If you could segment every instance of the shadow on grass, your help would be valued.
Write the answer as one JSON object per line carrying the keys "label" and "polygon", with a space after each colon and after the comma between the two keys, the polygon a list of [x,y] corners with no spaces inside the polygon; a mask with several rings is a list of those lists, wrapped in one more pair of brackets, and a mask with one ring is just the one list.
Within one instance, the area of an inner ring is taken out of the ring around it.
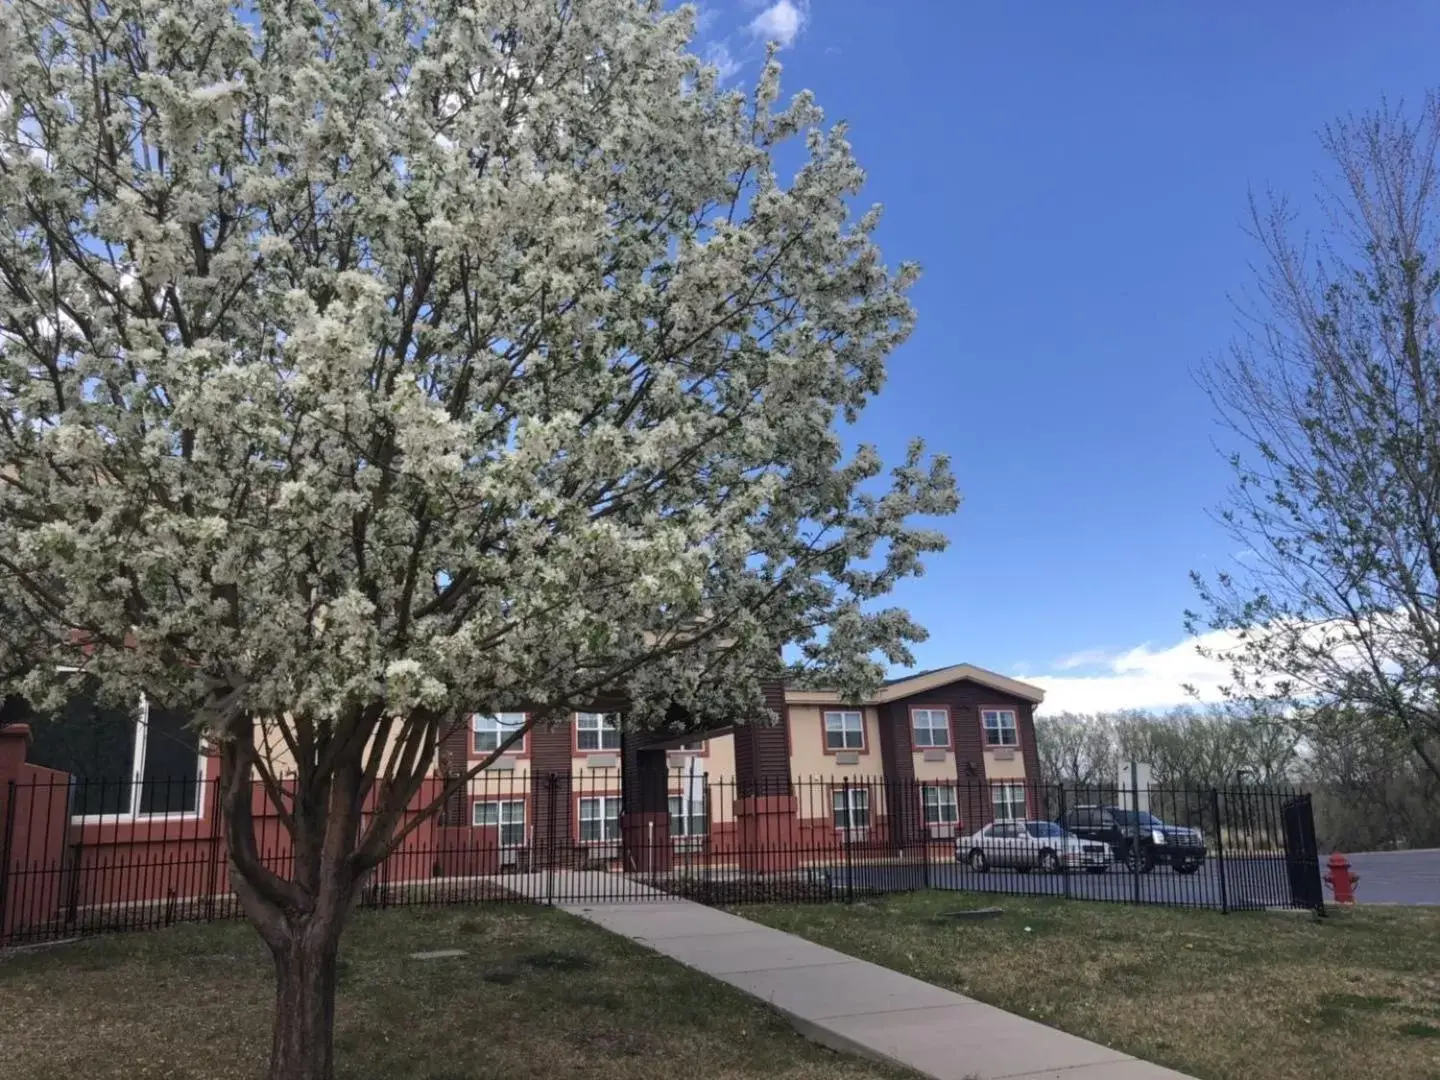
{"label": "shadow on grass", "polygon": [[[551,910],[500,905],[435,911],[359,912],[343,943],[337,1014],[337,1076],[342,1080],[543,1080],[560,1077],[624,1080],[681,1077],[691,1080],[805,1080],[899,1077],[907,1074],[830,1053],[801,1039],[784,1020],[753,999],[594,927]],[[268,954],[247,925],[219,924],[86,940],[66,947],[0,959],[0,1014],[5,1017],[3,1057],[5,1080],[117,1080],[139,1076],[177,1080],[251,1080],[264,1072],[273,999],[273,970]],[[417,960],[411,952],[463,949],[463,956]]]}

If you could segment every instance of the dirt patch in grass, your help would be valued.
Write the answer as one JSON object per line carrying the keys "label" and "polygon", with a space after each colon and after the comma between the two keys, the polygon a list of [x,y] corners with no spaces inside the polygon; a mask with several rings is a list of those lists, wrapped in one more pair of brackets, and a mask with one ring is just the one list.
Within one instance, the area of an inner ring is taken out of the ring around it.
{"label": "dirt patch in grass", "polygon": [[974,921],[944,916],[960,908],[997,905],[997,898],[922,892],[869,903],[808,908],[747,907],[739,914],[1208,1080],[1352,1080],[1356,1077],[1420,1080],[1440,1078],[1440,1041],[1426,1029],[1440,1028],[1440,908],[1376,908],[1334,912],[1325,920],[1306,914],[1231,914],[1005,897],[999,919]]}
{"label": "dirt patch in grass", "polygon": [[769,904],[822,903],[835,900],[835,892],[828,884],[800,879],[780,880],[750,879],[709,880],[704,878],[676,878],[663,883],[664,890],[672,895],[711,906],[723,906],[754,903]]}
{"label": "dirt patch in grass", "polygon": [[[907,1074],[830,1053],[803,1040],[777,1014],[725,986],[568,916],[543,909],[500,906],[358,912],[342,947],[337,1024],[338,1076],[352,1080],[539,1080],[560,1077],[630,1080],[683,1076],[690,1080],[901,1078]],[[269,958],[248,925],[226,923],[96,938],[46,950],[0,955],[0,1070],[7,1079],[254,1078],[264,1074],[274,989]],[[466,950],[463,956],[416,961],[409,954],[450,948]]]}

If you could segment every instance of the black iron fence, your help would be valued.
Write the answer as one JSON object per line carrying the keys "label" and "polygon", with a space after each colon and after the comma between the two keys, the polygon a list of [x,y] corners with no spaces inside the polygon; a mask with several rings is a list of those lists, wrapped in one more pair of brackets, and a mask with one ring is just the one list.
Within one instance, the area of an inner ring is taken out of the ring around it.
{"label": "black iron fence", "polygon": [[[505,902],[557,904],[663,900],[678,896],[708,903],[847,901],[888,892],[929,889],[1233,910],[1277,907],[1324,908],[1309,796],[1278,788],[1078,787],[1027,781],[900,780],[862,777],[797,778],[760,789],[704,774],[696,760],[672,771],[665,784],[623,786],[617,769],[530,776],[519,760],[506,772],[486,773],[432,814],[423,813],[441,791],[439,777],[419,795],[400,827],[404,839],[363,885],[358,903],[375,906]],[[238,917],[214,780],[83,782],[62,778],[9,783],[0,798],[0,945],[115,930]],[[258,788],[252,801],[260,857],[281,876],[291,873],[290,838]]]}

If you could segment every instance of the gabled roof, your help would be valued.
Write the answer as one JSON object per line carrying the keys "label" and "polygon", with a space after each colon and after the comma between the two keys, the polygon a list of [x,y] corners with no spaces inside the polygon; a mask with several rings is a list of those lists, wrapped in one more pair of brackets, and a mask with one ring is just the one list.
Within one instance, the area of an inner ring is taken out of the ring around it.
{"label": "gabled roof", "polygon": [[949,670],[946,668],[933,668],[912,673],[895,678],[885,680],[880,686],[887,687],[901,683],[923,678],[941,671]]}
{"label": "gabled roof", "polygon": [[[1044,701],[1044,691],[1038,687],[968,664],[962,664],[926,670],[885,681],[871,697],[863,702],[846,702],[850,704],[879,704],[907,697],[958,681],[970,681],[1038,705]],[[840,696],[836,691],[786,688],[786,702],[794,704],[832,704],[841,702]]]}

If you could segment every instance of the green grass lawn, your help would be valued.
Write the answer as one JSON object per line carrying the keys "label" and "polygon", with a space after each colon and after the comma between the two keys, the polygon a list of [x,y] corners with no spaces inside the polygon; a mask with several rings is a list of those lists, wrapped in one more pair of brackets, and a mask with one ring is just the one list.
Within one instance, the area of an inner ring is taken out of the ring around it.
{"label": "green grass lawn", "polygon": [[[487,906],[358,912],[342,946],[337,1025],[338,1076],[392,1080],[518,1080],[565,1077],[623,1080],[681,1077],[692,1080],[899,1078],[908,1074],[831,1053],[804,1041],[772,1011],[724,985],[561,913],[535,908]],[[0,1075],[11,1078],[254,1078],[264,1073],[274,992],[269,957],[247,924],[228,923],[97,938],[40,951],[0,955]],[[465,949],[463,958],[414,961],[411,952]]]}
{"label": "green grass lawn", "polygon": [[[739,914],[1207,1080],[1433,1080],[1440,1077],[1440,908],[1376,908],[1335,911],[1325,920],[1303,914],[1222,914],[1071,901],[919,892],[864,904],[744,907]],[[993,905],[1005,910],[996,920],[964,921],[946,917],[946,912]]]}

